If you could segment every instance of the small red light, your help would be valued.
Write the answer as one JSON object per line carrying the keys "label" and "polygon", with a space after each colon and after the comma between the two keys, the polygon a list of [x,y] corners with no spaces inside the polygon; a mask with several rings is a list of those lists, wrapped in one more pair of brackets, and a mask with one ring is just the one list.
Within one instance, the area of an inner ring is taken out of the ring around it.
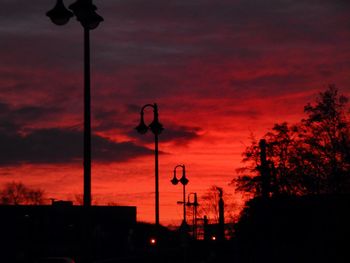
{"label": "small red light", "polygon": [[213,235],[211,239],[214,241],[216,240],[216,237],[214,236]]}
{"label": "small red light", "polygon": [[155,238],[151,238],[150,241],[151,245],[155,245],[156,243],[156,239]]}

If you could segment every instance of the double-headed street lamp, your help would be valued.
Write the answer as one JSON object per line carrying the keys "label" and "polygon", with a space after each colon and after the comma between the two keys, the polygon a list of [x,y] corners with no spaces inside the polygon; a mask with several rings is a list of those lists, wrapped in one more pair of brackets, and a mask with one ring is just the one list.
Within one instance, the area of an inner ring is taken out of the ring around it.
{"label": "double-headed street lamp", "polygon": [[[185,165],[176,165],[173,172],[174,173],[173,178],[170,182],[174,185],[176,185],[180,182],[183,186],[183,202],[181,202],[183,205],[183,218],[182,227],[185,229],[187,225],[186,218],[186,192],[185,188],[189,181],[186,177]],[[182,176],[179,180],[176,176],[176,169],[179,167],[183,168],[182,169]]]}
{"label": "double-headed street lamp", "polygon": [[[158,136],[163,130],[164,129],[162,125],[159,121],[158,114],[158,107],[156,103],[152,104],[147,104],[142,107],[140,113],[141,117],[140,120],[140,124],[135,128],[140,134],[144,134],[149,130],[151,130],[155,137],[155,222],[157,228],[159,225],[159,174],[158,153]],[[153,121],[148,125],[145,124],[144,117],[144,109],[146,108],[149,107],[153,108],[154,116]]]}
{"label": "double-headed street lamp", "polygon": [[95,12],[96,6],[92,4],[92,0],[78,0],[69,6],[70,11],[65,7],[62,0],[57,0],[55,7],[46,13],[53,23],[57,25],[65,25],[71,17],[76,16],[77,19],[83,27],[84,31],[84,162],[84,207],[91,207],[91,113],[90,78],[90,31],[96,28],[104,19]]}

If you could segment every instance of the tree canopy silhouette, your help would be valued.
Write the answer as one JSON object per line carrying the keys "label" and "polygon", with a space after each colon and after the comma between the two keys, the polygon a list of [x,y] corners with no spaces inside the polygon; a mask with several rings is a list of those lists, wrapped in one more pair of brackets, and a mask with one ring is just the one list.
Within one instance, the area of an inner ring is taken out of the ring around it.
{"label": "tree canopy silhouette", "polygon": [[[292,195],[349,193],[350,187],[350,143],[349,122],[347,118],[347,105],[348,99],[344,96],[339,94],[338,89],[331,84],[324,92],[320,92],[315,102],[307,104],[304,108],[305,118],[296,124],[290,125],[286,122],[275,124],[271,131],[265,134],[267,166],[263,168],[268,171],[270,195]],[[262,164],[260,158],[260,147],[258,141],[253,138],[251,145],[247,147],[243,154],[243,162],[245,166],[237,169],[238,177],[231,182],[236,186],[236,190],[258,196],[262,196]]]}
{"label": "tree canopy silhouette", "polygon": [[24,185],[23,183],[19,182],[8,182],[0,191],[0,204],[9,205],[20,205],[24,204],[29,205],[40,205],[44,203],[45,201],[45,197],[44,199],[45,194],[43,190],[39,189],[33,189]]}

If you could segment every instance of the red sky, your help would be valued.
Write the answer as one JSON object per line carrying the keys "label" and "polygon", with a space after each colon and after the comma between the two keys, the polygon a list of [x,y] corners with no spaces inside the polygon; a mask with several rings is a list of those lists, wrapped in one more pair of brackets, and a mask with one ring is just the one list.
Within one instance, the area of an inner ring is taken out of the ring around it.
{"label": "red sky", "polygon": [[[172,169],[178,164],[185,164],[189,181],[188,191],[202,194],[213,185],[219,186],[239,200],[229,182],[236,176],[235,169],[240,166],[241,155],[252,133],[258,138],[268,131],[274,123],[285,121],[293,123],[303,117],[303,106],[330,84],[335,84],[343,94],[350,94],[350,2],[345,0],[295,1],[271,0],[188,0],[184,1],[136,0],[121,1],[101,0],[94,2],[105,21],[91,33],[92,101],[93,148],[92,193],[99,204],[111,202],[123,205],[137,205],[138,220],[154,222],[154,163],[152,134],[139,135],[133,130],[139,120],[139,110],[146,103],[158,103],[159,117],[165,129],[160,138],[160,222],[166,224],[171,223],[178,224],[182,217],[182,210],[176,203],[181,197],[181,187],[171,185]],[[81,25],[73,19],[63,27],[54,26],[45,15],[55,2],[46,0],[26,1],[3,1],[0,13],[0,184],[13,180],[44,189],[49,197],[60,199],[72,199],[76,193],[82,193],[83,54],[82,49],[83,34]],[[152,112],[146,110],[146,120],[151,121]],[[66,1],[67,6],[73,1]]]}

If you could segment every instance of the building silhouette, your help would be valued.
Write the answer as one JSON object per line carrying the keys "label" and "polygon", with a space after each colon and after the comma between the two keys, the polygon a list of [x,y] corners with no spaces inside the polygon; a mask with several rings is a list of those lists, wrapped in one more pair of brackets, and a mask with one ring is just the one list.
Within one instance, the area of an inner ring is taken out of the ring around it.
{"label": "building silhouette", "polygon": [[128,235],[135,226],[136,222],[136,207],[118,206],[92,206],[87,213],[86,209],[82,206],[75,206],[70,202],[57,201],[50,205],[0,205],[0,225],[2,257],[8,262],[27,262],[39,257],[68,256],[80,259],[86,251],[88,243],[90,256],[94,259],[123,254],[128,248]]}

